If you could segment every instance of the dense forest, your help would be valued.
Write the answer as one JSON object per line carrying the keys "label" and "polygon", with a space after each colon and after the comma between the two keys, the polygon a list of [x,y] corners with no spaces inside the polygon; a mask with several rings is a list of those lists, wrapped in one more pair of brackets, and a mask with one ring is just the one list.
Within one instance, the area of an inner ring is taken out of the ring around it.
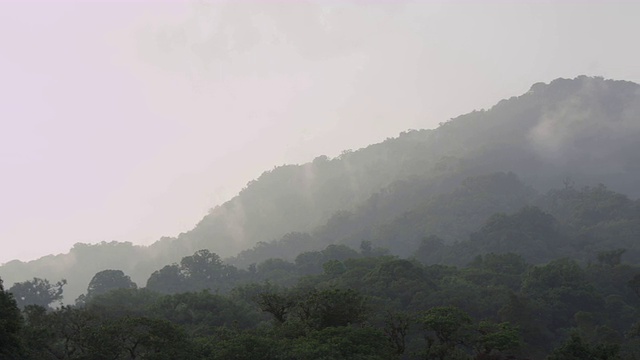
{"label": "dense forest", "polygon": [[[321,250],[303,251],[290,261],[274,257],[241,269],[224,261],[216,254],[204,249],[153,272],[142,288],[121,270],[107,269],[94,274],[86,290],[72,305],[59,306],[66,282],[35,278],[2,290],[0,303],[2,318],[2,355],[8,359],[486,359],[634,359],[640,356],[640,264],[627,261],[637,257],[633,244],[640,221],[640,203],[600,186],[578,190],[568,186],[540,197],[537,201],[553,210],[553,215],[529,204],[510,214],[498,213],[490,217],[466,241],[447,244],[435,235],[423,238],[409,257],[399,257],[365,239],[356,249],[342,244],[330,244]],[[499,173],[490,179],[514,177]]]}
{"label": "dense forest", "polygon": [[528,93],[502,101],[489,110],[476,111],[445,122],[433,130],[411,130],[383,142],[333,158],[322,156],[307,164],[278,166],[250,183],[236,197],[212,210],[190,231],[146,247],[125,243],[76,244],[68,254],[53,255],[30,262],[13,261],[0,266],[0,359],[609,359],[640,359],[640,200],[640,85],[585,76],[533,85]]}
{"label": "dense forest", "polygon": [[[144,282],[157,269],[202,249],[208,249],[224,258],[235,257],[242,251],[276,241],[297,241],[301,245],[287,253],[289,258],[304,250],[320,249],[328,243],[342,243],[357,247],[360,240],[370,240],[376,245],[388,247],[394,254],[407,256],[412,250],[384,234],[385,228],[417,216],[429,217],[404,237],[418,235],[414,242],[427,235],[436,235],[448,243],[464,240],[494,212],[512,212],[531,201],[526,193],[506,204],[497,199],[485,208],[480,198],[474,200],[476,208],[467,208],[460,204],[447,204],[444,196],[458,189],[461,202],[464,195],[465,179],[500,172],[514,172],[523,183],[544,193],[569,181],[577,188],[602,184],[613,190],[634,198],[640,197],[640,140],[640,124],[637,120],[640,113],[640,86],[634,83],[582,76],[574,79],[557,79],[548,84],[536,83],[527,93],[500,102],[488,110],[475,111],[443,123],[434,130],[410,130],[395,138],[332,158],[321,156],[307,164],[278,166],[252,181],[234,198],[210,211],[192,230],[175,237],[165,237],[148,247],[108,241],[96,244],[77,243],[68,253],[48,256],[31,262],[11,261],[0,266],[0,276],[9,284],[37,277],[67,278],[66,297],[73,299],[82,294],[94,273],[109,268],[122,269],[138,283]],[[238,264],[243,266],[275,256],[285,256],[278,253],[252,259],[246,252]],[[319,244],[304,240],[310,237],[322,240]]]}

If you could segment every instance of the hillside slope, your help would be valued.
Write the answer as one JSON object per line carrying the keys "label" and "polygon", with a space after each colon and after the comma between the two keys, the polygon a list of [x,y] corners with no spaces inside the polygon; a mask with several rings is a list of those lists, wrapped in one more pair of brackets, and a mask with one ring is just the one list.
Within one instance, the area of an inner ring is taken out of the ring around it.
{"label": "hillside slope", "polygon": [[68,254],[46,257],[27,263],[13,261],[0,267],[0,274],[7,284],[37,276],[51,279],[66,278],[69,282],[67,294],[74,297],[83,292],[92,274],[107,268],[121,268],[140,284],[155,270],[199,249],[206,248],[223,256],[231,256],[260,242],[278,239],[290,232],[310,232],[329,221],[339,219],[342,211],[355,211],[381,199],[388,204],[374,214],[371,223],[378,224],[393,220],[404,212],[414,210],[434,196],[453,190],[465,178],[499,171],[516,173],[524,183],[542,192],[561,185],[567,178],[578,186],[604,183],[613,190],[635,198],[640,196],[640,146],[640,86],[631,82],[607,80],[582,76],[575,79],[557,79],[548,84],[534,84],[526,94],[500,102],[489,110],[475,111],[446,122],[436,129],[404,132],[399,137],[330,159],[322,156],[307,164],[282,166],[266,172],[229,201],[213,209],[190,231],[173,238],[164,238],[148,247],[111,243],[92,245],[77,244]]}

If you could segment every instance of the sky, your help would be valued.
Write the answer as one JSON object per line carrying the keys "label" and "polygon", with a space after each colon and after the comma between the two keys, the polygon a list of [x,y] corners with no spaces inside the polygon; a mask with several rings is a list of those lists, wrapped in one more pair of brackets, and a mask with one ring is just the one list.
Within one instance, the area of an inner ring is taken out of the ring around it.
{"label": "sky", "polygon": [[277,165],[307,162],[320,155],[337,156],[345,149],[358,149],[411,129],[434,128],[441,122],[476,109],[488,108],[500,100],[525,93],[533,83],[585,74],[640,82],[640,48],[636,45],[640,27],[640,3],[531,1],[527,2],[345,1],[66,1],[0,1],[0,264],[13,259],[30,260],[49,254],[65,253],[77,242],[124,241],[147,245],[163,236],[175,236],[192,228],[210,209],[232,198],[251,180]]}

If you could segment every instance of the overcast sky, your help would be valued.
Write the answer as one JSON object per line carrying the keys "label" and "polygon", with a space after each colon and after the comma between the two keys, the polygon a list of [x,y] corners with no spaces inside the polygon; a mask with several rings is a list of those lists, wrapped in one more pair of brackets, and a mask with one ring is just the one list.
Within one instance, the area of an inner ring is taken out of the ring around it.
{"label": "overcast sky", "polygon": [[526,92],[533,83],[583,74],[640,82],[640,49],[636,41],[640,30],[640,5],[635,3],[573,2],[484,3],[470,2],[263,1],[105,2],[0,2],[0,263],[13,259],[29,260],[52,253],[66,252],[75,242],[123,241],[144,244],[191,229],[211,208],[233,197],[246,183],[276,165],[307,162],[320,155],[337,156],[342,150],[360,148],[412,128],[434,128],[440,122],[475,109],[488,108],[499,100]]}

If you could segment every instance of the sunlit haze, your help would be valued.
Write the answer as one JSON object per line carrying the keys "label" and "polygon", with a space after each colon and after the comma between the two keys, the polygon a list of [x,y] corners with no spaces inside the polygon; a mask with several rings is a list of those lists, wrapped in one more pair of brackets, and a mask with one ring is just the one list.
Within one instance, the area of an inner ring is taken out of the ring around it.
{"label": "sunlit haze", "polygon": [[640,82],[639,3],[551,2],[510,3],[353,1],[157,2],[1,2],[0,7],[0,250],[0,263],[15,259],[26,260],[66,251],[76,242],[125,241],[144,244],[191,229],[210,209],[228,200],[264,171],[286,163],[305,163],[320,155],[337,156],[344,150],[361,148],[412,128],[432,128],[457,115],[492,106],[500,100],[524,93],[535,83],[584,74]]}

